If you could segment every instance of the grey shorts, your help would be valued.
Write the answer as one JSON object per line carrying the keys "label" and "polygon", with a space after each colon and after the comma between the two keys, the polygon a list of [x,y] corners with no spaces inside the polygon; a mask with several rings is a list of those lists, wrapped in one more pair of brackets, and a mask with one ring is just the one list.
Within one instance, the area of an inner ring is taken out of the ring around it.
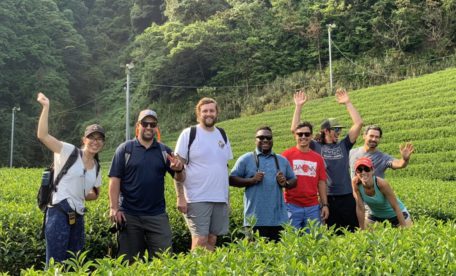
{"label": "grey shorts", "polygon": [[185,215],[186,221],[192,236],[207,236],[210,234],[217,235],[223,235],[228,233],[229,221],[229,216],[228,207],[226,203],[222,202],[196,202],[194,203],[188,203],[187,208],[187,214]]}

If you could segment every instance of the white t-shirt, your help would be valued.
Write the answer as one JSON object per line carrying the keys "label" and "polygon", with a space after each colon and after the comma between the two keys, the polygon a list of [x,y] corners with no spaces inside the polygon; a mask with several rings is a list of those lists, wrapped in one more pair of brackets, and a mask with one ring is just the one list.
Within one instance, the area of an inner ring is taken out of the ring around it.
{"label": "white t-shirt", "polygon": [[[85,196],[91,191],[93,187],[101,187],[101,171],[97,177],[96,175],[96,164],[92,169],[85,171],[82,159],[78,153],[78,157],[75,163],[71,166],[67,172],[61,179],[57,187],[57,192],[53,194],[52,204],[56,204],[65,199],[67,199],[70,206],[79,214],[84,214],[84,208]],[[54,181],[74,149],[76,146],[63,142],[63,146],[60,153],[54,153]]]}
{"label": "white t-shirt", "polygon": [[[233,157],[232,151],[228,140],[226,144],[219,130],[215,128],[213,131],[208,131],[198,125],[195,138],[190,148],[190,162],[186,166],[186,179],[184,183],[184,191],[186,199],[189,203],[196,202],[224,202],[228,203],[228,189],[229,185],[228,178],[228,169],[227,164]],[[185,159],[187,159],[188,145],[190,132],[190,128],[185,128],[179,136],[176,146],[175,152]]]}

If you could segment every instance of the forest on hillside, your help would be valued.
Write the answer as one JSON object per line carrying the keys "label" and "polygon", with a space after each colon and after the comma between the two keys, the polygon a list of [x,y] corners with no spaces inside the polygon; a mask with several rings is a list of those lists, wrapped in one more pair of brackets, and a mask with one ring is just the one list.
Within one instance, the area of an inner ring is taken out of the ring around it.
{"label": "forest on hillside", "polygon": [[50,128],[53,135],[68,142],[78,143],[85,125],[94,122],[101,123],[107,130],[107,147],[113,148],[125,138],[125,64],[133,62],[135,66],[131,71],[131,87],[130,125],[132,126],[139,110],[149,106],[157,111],[163,132],[176,131],[194,122],[193,108],[197,99],[203,96],[213,96],[222,104],[222,120],[273,109],[283,104],[283,94],[304,87],[312,97],[322,97],[332,93],[329,88],[328,24],[331,24],[332,54],[335,87],[340,85],[353,89],[395,81],[456,65],[456,0],[381,0],[375,1],[295,0],[31,0],[1,0],[0,6],[0,167],[9,165],[10,139],[13,108],[20,107],[15,116],[14,165],[28,167],[41,166],[50,160],[51,154],[39,144],[35,134],[40,107],[36,100],[36,91],[43,91],[51,100]]}

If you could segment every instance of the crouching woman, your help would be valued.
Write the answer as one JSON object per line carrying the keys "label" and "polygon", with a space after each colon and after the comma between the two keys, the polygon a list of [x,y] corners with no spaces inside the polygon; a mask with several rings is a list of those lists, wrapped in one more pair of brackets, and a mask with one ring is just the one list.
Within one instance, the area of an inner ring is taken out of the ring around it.
{"label": "crouching woman", "polygon": [[[404,205],[395,195],[393,190],[387,181],[374,175],[374,169],[372,161],[366,157],[361,157],[355,163],[355,175],[352,180],[353,193],[356,203],[356,211],[359,223],[361,229],[365,229],[367,225],[377,222],[389,221],[393,227],[408,227],[412,225],[412,221],[409,213]],[[369,205],[370,210],[366,223],[365,220],[365,204]]]}
{"label": "crouching woman", "polygon": [[105,131],[101,126],[94,124],[87,127],[82,138],[82,148],[77,150],[74,145],[63,142],[50,135],[48,131],[49,100],[43,93],[39,93],[36,100],[43,106],[38,125],[37,137],[46,147],[54,153],[54,181],[71,155],[77,153],[76,161],[69,168],[57,184],[56,191],[53,192],[51,204],[47,206],[45,223],[46,257],[46,268],[49,264],[49,260],[52,258],[57,262],[61,262],[67,259],[71,256],[68,252],[75,253],[82,250],[85,242],[84,225],[85,200],[94,200],[98,198],[101,181],[101,174],[99,170],[98,152],[103,148],[105,139]]}

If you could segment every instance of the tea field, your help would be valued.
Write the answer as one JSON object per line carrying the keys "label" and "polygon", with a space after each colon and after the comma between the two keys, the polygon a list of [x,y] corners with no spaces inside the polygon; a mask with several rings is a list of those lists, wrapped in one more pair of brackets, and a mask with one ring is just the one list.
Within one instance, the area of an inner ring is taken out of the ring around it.
{"label": "tea field", "polygon": [[[52,275],[70,271],[76,274],[112,275],[176,274],[189,275],[249,275],[335,275],[371,274],[442,275],[456,274],[456,102],[456,69],[450,69],[414,79],[350,92],[350,97],[366,124],[378,124],[383,128],[384,134],[379,148],[399,158],[399,144],[410,141],[415,145],[415,151],[406,170],[388,171],[386,176],[412,215],[416,225],[410,229],[394,229],[386,225],[378,225],[374,231],[366,231],[337,236],[329,229],[314,227],[310,235],[301,235],[289,229],[284,232],[283,239],[279,244],[267,243],[242,229],[242,189],[231,188],[231,216],[230,235],[223,237],[216,252],[211,254],[203,251],[187,252],[190,240],[183,218],[176,210],[174,191],[171,179],[167,178],[166,197],[174,238],[174,252],[178,255],[167,255],[149,262],[140,261],[130,266],[125,266],[120,259],[102,258],[108,255],[114,240],[108,229],[107,173],[109,162],[103,164],[103,187],[101,199],[87,204],[89,211],[86,217],[87,252],[69,262],[66,266],[54,265],[46,272],[42,272],[45,250],[44,241],[39,238],[42,215],[34,203],[42,169],[0,169],[0,224],[0,272],[12,274],[36,275],[46,273]],[[290,97],[290,107],[256,115],[223,122],[218,124],[225,129],[231,142],[235,159],[245,152],[254,150],[254,130],[261,125],[271,125],[274,135],[274,150],[279,153],[295,143],[289,129],[293,110],[291,91],[283,97]],[[333,97],[309,101],[303,108],[302,119],[311,121],[317,128],[323,118],[336,117],[346,126],[350,126],[350,119],[344,106],[338,105]],[[166,135],[166,142],[173,147],[178,133]],[[102,159],[108,161],[111,157],[105,153]],[[361,146],[361,137],[356,146]]]}

